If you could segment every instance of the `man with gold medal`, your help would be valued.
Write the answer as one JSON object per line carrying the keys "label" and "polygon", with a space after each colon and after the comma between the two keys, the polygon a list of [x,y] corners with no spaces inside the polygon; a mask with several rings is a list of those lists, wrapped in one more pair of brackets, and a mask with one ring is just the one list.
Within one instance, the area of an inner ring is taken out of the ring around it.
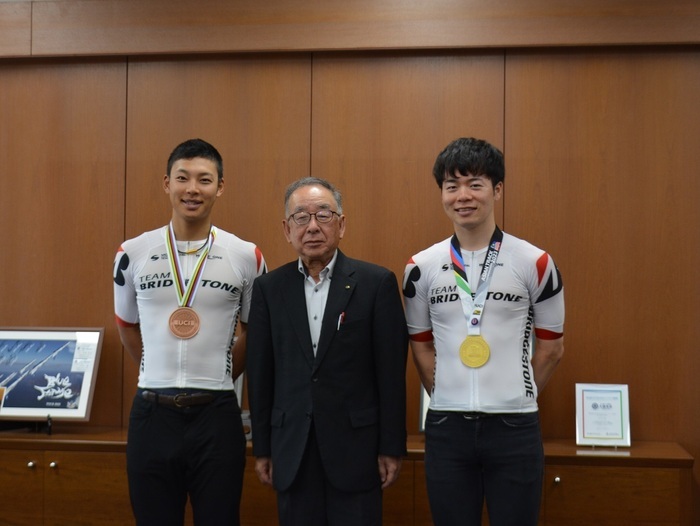
{"label": "man with gold medal", "polygon": [[266,270],[264,258],[256,246],[212,225],[212,207],[224,189],[222,155],[210,144],[197,138],[178,144],[169,157],[163,186],[173,209],[170,224],[125,241],[117,253],[114,268],[114,296],[117,327],[125,349],[140,367],[137,392],[131,409],[127,447],[127,468],[131,502],[137,525],[183,524],[186,501],[190,500],[196,525],[239,525],[239,509],[245,462],[246,441],[233,382],[244,368],[246,331],[253,281]]}
{"label": "man with gold medal", "polygon": [[485,501],[491,526],[535,526],[538,522],[544,462],[537,398],[563,356],[564,295],[560,273],[550,255],[533,245],[502,231],[495,223],[494,205],[502,198],[505,174],[503,154],[486,141],[463,137],[450,143],[437,157],[432,173],[440,189],[443,208],[453,225],[454,235],[412,256],[406,267],[403,284],[406,313],[413,356],[421,381],[431,398],[425,422],[426,451],[425,456],[426,483],[433,521],[436,526],[479,525]]}

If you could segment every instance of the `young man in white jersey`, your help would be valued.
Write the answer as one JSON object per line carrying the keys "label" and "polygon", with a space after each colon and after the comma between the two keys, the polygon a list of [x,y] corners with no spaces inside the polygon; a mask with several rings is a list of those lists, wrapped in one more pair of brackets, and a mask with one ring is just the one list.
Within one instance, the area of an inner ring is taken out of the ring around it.
{"label": "young man in white jersey", "polygon": [[564,297],[561,276],[550,255],[534,246],[500,230],[495,223],[494,206],[502,197],[505,173],[503,155],[497,148],[482,140],[463,138],[451,142],[438,156],[432,172],[441,191],[443,208],[454,225],[454,235],[411,257],[404,273],[404,296],[412,353],[423,385],[431,397],[425,424],[426,449],[425,454],[426,481],[433,520],[436,526],[480,525],[485,498],[491,526],[535,526],[538,522],[544,459],[536,399],[563,356]]}
{"label": "young man in white jersey", "polygon": [[[170,224],[124,242],[117,253],[114,268],[114,296],[117,327],[125,349],[140,366],[138,389],[131,409],[127,448],[127,468],[131,502],[137,525],[182,526],[188,496],[192,506],[195,525],[238,525],[246,443],[233,381],[244,370],[246,329],[253,281],[266,270],[264,258],[256,246],[212,225],[211,216],[213,205],[224,189],[222,158],[216,148],[204,141],[193,138],[177,146],[170,155],[162,185],[173,207]],[[234,335],[238,320],[241,324],[237,339]]]}

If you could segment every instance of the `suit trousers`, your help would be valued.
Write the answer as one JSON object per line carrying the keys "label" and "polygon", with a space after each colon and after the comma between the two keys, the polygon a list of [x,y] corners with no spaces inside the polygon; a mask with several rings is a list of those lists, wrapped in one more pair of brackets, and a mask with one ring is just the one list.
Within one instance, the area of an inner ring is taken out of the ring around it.
{"label": "suit trousers", "polygon": [[380,485],[365,491],[351,492],[341,491],[330,485],[325,474],[313,425],[312,425],[301,465],[294,481],[288,490],[278,492],[278,509],[280,526],[380,526],[382,522],[382,491]]}
{"label": "suit trousers", "polygon": [[[127,446],[127,469],[131,502],[137,526],[182,526],[188,495],[191,503],[195,525],[210,526],[236,526],[240,525],[239,512],[244,473],[246,441],[237,400],[234,391],[215,392],[216,398],[208,404],[181,408],[164,406],[144,399],[138,392],[133,402],[130,418]],[[162,394],[175,394],[170,390],[158,390]]]}
{"label": "suit trousers", "polygon": [[489,523],[493,526],[536,526],[538,521],[543,479],[544,457],[538,413],[510,414],[484,414],[429,410],[426,418],[425,431],[426,438],[425,455],[426,481],[431,512],[435,526],[480,526],[484,500],[489,514]]}

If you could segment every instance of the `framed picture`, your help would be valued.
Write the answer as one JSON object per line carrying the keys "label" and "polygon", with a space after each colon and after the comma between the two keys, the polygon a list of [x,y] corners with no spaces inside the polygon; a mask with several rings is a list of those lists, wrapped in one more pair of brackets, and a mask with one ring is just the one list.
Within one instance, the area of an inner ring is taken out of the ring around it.
{"label": "framed picture", "polygon": [[619,384],[582,384],[576,384],[576,413],[577,445],[622,446],[630,447],[631,443],[628,386]]}
{"label": "framed picture", "polygon": [[32,420],[39,421],[48,419],[85,421],[89,418],[104,332],[104,328],[0,328],[0,419],[11,420]]}

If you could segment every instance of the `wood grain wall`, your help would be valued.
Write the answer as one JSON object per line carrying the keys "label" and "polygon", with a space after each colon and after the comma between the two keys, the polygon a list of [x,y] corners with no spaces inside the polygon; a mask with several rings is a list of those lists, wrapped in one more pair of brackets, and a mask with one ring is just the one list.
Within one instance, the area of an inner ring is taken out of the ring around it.
{"label": "wood grain wall", "polygon": [[551,250],[564,276],[567,302],[566,359],[542,398],[546,435],[562,434],[560,416],[572,423],[574,402],[574,382],[629,383],[632,437],[673,440],[683,436],[692,450],[700,432],[697,419],[700,325],[698,268],[700,263],[700,154],[696,143],[700,133],[700,105],[696,97],[700,81],[700,55],[695,51],[644,51],[513,53],[507,57],[506,108],[506,152],[509,168],[504,225],[509,230]]}
{"label": "wood grain wall", "polygon": [[116,249],[124,231],[124,183],[127,69],[124,61],[85,62],[59,60],[50,62],[6,62],[0,64],[0,219],[3,237],[0,253],[0,326],[9,327],[108,327],[99,369],[91,422],[96,425],[120,425],[122,408],[119,402],[123,390],[122,352],[112,325],[112,283],[108,276]]}
{"label": "wood grain wall", "polygon": [[[555,47],[563,42],[525,48],[503,36],[494,50],[462,43],[462,49],[413,49],[396,35],[372,51],[328,51],[329,46],[298,52],[288,39],[283,52],[166,55],[156,46],[129,56],[66,58],[8,58],[0,60],[0,222],[6,235],[0,253],[0,326],[105,326],[106,335],[90,426],[123,426],[135,387],[136,367],[124,356],[113,323],[111,269],[113,255],[122,240],[167,222],[170,208],[160,186],[167,156],[175,144],[194,135],[212,141],[224,155],[226,187],[214,213],[217,224],[259,244],[272,268],[294,257],[281,232],[283,189],[290,181],[311,174],[333,180],[344,193],[348,230],[341,246],[349,254],[388,266],[399,276],[412,253],[450,234],[430,172],[436,154],[453,137],[469,135],[485,138],[505,150],[507,164],[506,193],[497,217],[505,229],[549,250],[563,273],[567,297],[566,356],[540,400],[546,438],[574,438],[574,383],[579,382],[627,383],[630,387],[633,440],[675,440],[700,458],[700,376],[699,329],[700,151],[695,144],[700,134],[700,38],[668,20],[695,17],[697,3],[681,2],[661,17],[662,32],[685,35],[694,45],[617,47],[591,29],[584,38],[596,47]],[[39,17],[47,11],[56,15],[55,23],[75,24],[75,9],[100,10],[117,2],[65,2],[0,2],[0,56],[71,53],[69,46],[40,50],[39,43],[62,38],[60,33],[39,35]],[[408,363],[408,432],[418,432],[419,383],[413,365]],[[523,30],[561,11],[518,11]],[[661,4],[646,1],[638,16],[660,13]],[[260,24],[279,23],[278,14],[258,12]],[[698,517],[700,463],[696,463],[694,498]],[[85,25],[77,28],[83,46],[92,44]],[[118,27],[136,23],[122,12]],[[663,40],[658,30],[645,43],[650,45]],[[77,54],[100,55],[102,50],[84,48]],[[440,27],[434,16],[421,31]],[[323,25],[325,18],[296,21]],[[622,1],[613,18],[628,9]],[[403,13],[396,25],[415,15]],[[590,23],[592,14],[578,13]],[[189,45],[200,51],[195,37]]]}

